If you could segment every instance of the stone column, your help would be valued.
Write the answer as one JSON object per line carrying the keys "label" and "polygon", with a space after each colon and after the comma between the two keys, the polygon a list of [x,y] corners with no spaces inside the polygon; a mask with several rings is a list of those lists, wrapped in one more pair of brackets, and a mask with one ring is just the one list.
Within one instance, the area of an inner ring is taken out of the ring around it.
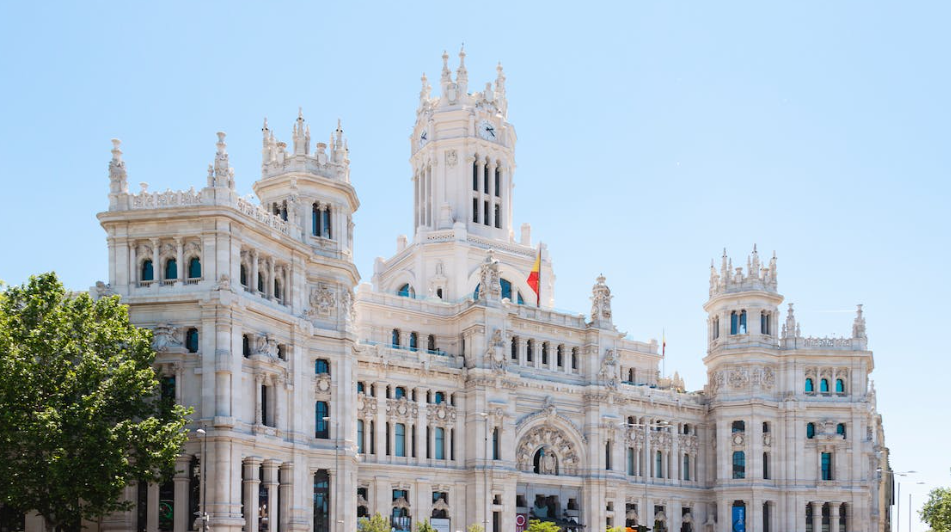
{"label": "stone column", "polygon": [[829,501],[830,509],[830,532],[839,532],[838,522],[839,520],[839,507],[840,503]]}
{"label": "stone column", "polygon": [[[292,520],[292,502],[294,485],[293,481],[294,477],[293,463],[289,462],[284,462],[280,467],[279,505],[280,511],[280,530],[286,531],[290,529],[290,524]],[[338,489],[335,494],[342,493]]]}
{"label": "stone column", "polygon": [[181,238],[175,238],[176,250],[176,261],[177,269],[175,286],[181,286],[183,283],[183,279],[185,276],[185,266],[183,262],[183,244]]}
{"label": "stone column", "polygon": [[490,208],[489,209],[489,218],[486,223],[491,227],[495,227],[495,211],[494,207],[495,203],[494,194],[494,173],[496,166],[495,162],[493,160],[487,167],[488,186],[485,194],[488,196]]}
{"label": "stone column", "polygon": [[253,400],[255,405],[255,425],[262,425],[263,423],[262,387],[264,384],[265,376],[261,374],[254,375],[255,388],[253,392],[254,396]]}
{"label": "stone column", "polygon": [[159,240],[154,238],[150,240],[152,245],[153,279],[153,286],[161,284],[162,272],[160,260],[160,244]]}
{"label": "stone column", "polygon": [[377,406],[376,417],[374,425],[374,432],[373,436],[375,440],[374,446],[376,461],[381,461],[381,457],[385,456],[386,428],[386,400],[385,396],[386,382],[375,382],[374,387],[376,396],[372,399],[377,401]]}
{"label": "stone column", "polygon": [[158,532],[159,518],[159,486],[156,484],[149,484],[147,491],[147,507],[146,532]]}
{"label": "stone column", "polygon": [[416,428],[415,455],[417,464],[424,464],[426,457],[425,453],[426,439],[426,429],[428,425],[428,406],[426,403],[426,395],[428,390],[425,388],[416,388],[417,395],[418,415],[416,423]]}
{"label": "stone column", "polygon": [[813,501],[811,503],[813,511],[812,519],[813,523],[813,531],[817,532],[821,531],[822,523],[822,509],[823,503],[820,501]]}
{"label": "stone column", "polygon": [[173,532],[185,532],[188,527],[188,490],[190,478],[190,456],[183,455],[176,458],[176,473],[174,477],[174,514]]}
{"label": "stone column", "polygon": [[259,467],[261,463],[261,459],[257,457],[249,457],[244,460],[244,502],[245,532],[258,532],[259,498],[259,487],[260,483],[259,472]]}
{"label": "stone column", "polygon": [[248,253],[251,259],[251,269],[249,283],[250,292],[254,294],[258,292],[258,275],[259,269],[258,254],[256,250],[252,250]]}
{"label": "stone column", "polygon": [[267,510],[268,520],[269,532],[280,532],[280,524],[277,519],[278,515],[278,509],[280,504],[279,495],[278,469],[280,465],[280,461],[274,460],[264,460],[264,474],[263,483],[267,491],[268,497],[268,506]]}
{"label": "stone column", "polygon": [[139,275],[137,263],[137,254],[136,245],[134,241],[129,243],[130,257],[131,257],[129,270],[130,268],[130,284],[133,286],[138,286],[139,279]]}
{"label": "stone column", "polygon": [[[274,422],[275,427],[279,432],[284,424],[287,402],[287,392],[286,390],[287,382],[283,376],[278,375],[274,379],[274,391],[273,395],[275,404],[273,406],[275,415]],[[292,429],[289,426],[285,429],[289,432]]]}
{"label": "stone column", "polygon": [[[680,500],[671,500],[667,509],[667,514],[668,530],[671,532],[680,532],[682,524],[682,505]],[[754,529],[748,526],[747,530],[752,530]]]}
{"label": "stone column", "polygon": [[718,503],[717,528],[718,532],[730,532],[732,528],[732,517],[730,503],[725,500],[720,500]]}
{"label": "stone column", "polygon": [[268,299],[274,299],[274,284],[275,276],[274,261],[272,257],[267,263],[268,269],[268,281],[265,287],[265,294]]}

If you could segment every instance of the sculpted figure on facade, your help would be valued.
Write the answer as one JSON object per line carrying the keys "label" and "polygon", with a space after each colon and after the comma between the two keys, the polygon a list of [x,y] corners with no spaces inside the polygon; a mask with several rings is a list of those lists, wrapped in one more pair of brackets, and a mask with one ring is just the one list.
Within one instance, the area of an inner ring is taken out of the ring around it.
{"label": "sculpted figure on facade", "polygon": [[165,352],[175,350],[183,349],[183,328],[167,324],[160,324],[153,328],[153,340],[152,344],[153,348],[156,352]]}
{"label": "sculpted figure on facade", "polygon": [[487,253],[485,259],[480,267],[480,276],[479,301],[492,300],[497,301],[501,294],[499,264],[498,260],[494,258],[494,250],[490,249]]}
{"label": "sculpted figure on facade", "polygon": [[612,349],[606,349],[599,373],[599,378],[602,382],[602,383],[611,388],[617,388],[620,381],[620,368],[615,351]]}
{"label": "sculpted figure on facade", "polygon": [[122,159],[122,152],[120,148],[121,142],[119,139],[112,139],[113,148],[112,153],[113,157],[109,164],[110,189],[110,193],[115,194],[123,194],[128,193],[128,189],[127,174],[124,161]]}
{"label": "sculpted figure on facade", "polygon": [[610,324],[612,319],[611,300],[613,297],[609,288],[605,283],[605,277],[599,274],[596,284],[593,286],[591,299],[592,303],[591,312],[591,321],[596,324]]}
{"label": "sculpted figure on facade", "polygon": [[308,312],[308,317],[328,316],[333,309],[336,303],[336,297],[333,290],[323,283],[319,283],[317,287],[312,288],[309,300],[311,309]]}

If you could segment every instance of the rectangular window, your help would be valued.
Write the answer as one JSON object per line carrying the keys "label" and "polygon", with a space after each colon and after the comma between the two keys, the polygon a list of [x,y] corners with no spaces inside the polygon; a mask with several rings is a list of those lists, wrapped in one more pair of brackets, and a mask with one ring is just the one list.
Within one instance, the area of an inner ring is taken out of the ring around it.
{"label": "rectangular window", "polygon": [[495,194],[496,197],[500,197],[500,189],[501,171],[497,168],[495,172],[495,186],[494,190]]}
{"label": "rectangular window", "polygon": [[489,223],[489,202],[484,200],[483,205],[484,213],[483,220],[483,224],[488,225]]}
{"label": "rectangular window", "polygon": [[431,427],[426,427],[426,458],[428,459],[432,458],[431,439]]}
{"label": "rectangular window", "polygon": [[683,481],[690,481],[690,454],[684,454],[683,459]]}
{"label": "rectangular window", "polygon": [[435,430],[435,459],[441,460],[445,460],[445,429],[438,426]]}
{"label": "rectangular window", "polygon": [[493,428],[492,444],[493,460],[500,460],[500,434],[498,428]]}
{"label": "rectangular window", "polygon": [[823,452],[821,455],[821,470],[822,480],[827,481],[833,480],[832,457],[832,453],[827,452]]}
{"label": "rectangular window", "polygon": [[501,512],[495,511],[493,514],[493,532],[501,532]]}
{"label": "rectangular window", "polygon": [[732,479],[745,479],[745,453],[742,451],[735,451],[733,454],[733,472]]}
{"label": "rectangular window", "polygon": [[472,177],[472,190],[478,192],[478,164],[474,162],[472,169],[473,170]]}
{"label": "rectangular window", "polygon": [[[417,439],[417,427],[414,423],[410,428],[411,434],[411,456],[416,459]],[[414,392],[415,395],[415,389]]]}
{"label": "rectangular window", "polygon": [[611,442],[607,442],[605,446],[605,469],[609,471],[612,469],[612,446]]}
{"label": "rectangular window", "polygon": [[627,450],[627,475],[634,476],[635,456],[635,449],[630,447]]}
{"label": "rectangular window", "polygon": [[500,205],[496,203],[494,206],[494,224],[495,228],[500,228],[501,224]]}
{"label": "rectangular window", "polygon": [[357,420],[357,454],[364,454],[364,437],[365,425],[363,420]]}
{"label": "rectangular window", "polygon": [[477,198],[472,198],[472,223],[478,223],[479,208],[478,203],[479,203]]}
{"label": "rectangular window", "polygon": [[764,502],[762,516],[763,516],[762,529],[763,532],[770,532],[771,511],[770,502]]}
{"label": "rectangular window", "polygon": [[769,453],[763,452],[763,479],[767,480],[770,479],[769,462]]}
{"label": "rectangular window", "polygon": [[386,441],[385,450],[385,455],[390,457],[391,453],[391,441],[389,436],[390,430],[390,423],[386,421],[385,426],[385,437]]}
{"label": "rectangular window", "polygon": [[399,457],[406,457],[405,446],[405,424],[397,423],[395,426],[395,455]]}

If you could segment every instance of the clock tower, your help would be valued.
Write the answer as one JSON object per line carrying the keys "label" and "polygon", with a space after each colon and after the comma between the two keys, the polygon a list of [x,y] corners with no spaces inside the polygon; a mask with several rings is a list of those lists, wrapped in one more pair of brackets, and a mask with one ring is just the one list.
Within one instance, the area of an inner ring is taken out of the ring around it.
{"label": "clock tower", "polygon": [[[553,277],[547,251],[543,244],[532,246],[529,224],[523,224],[517,238],[513,229],[514,150],[517,139],[514,127],[508,122],[505,82],[502,66],[498,65],[495,82],[485,83],[483,91],[469,91],[464,51],[459,52],[459,64],[454,77],[449,67],[449,55],[444,52],[439,95],[434,97],[428,78],[423,74],[415,122],[410,138],[413,196],[413,238],[400,237],[396,255],[387,260],[377,259],[373,277],[374,290],[418,298],[456,301],[478,295],[481,268],[487,259],[498,263],[502,298],[514,302],[553,306]],[[537,295],[527,280],[539,255],[541,284]]]}
{"label": "clock tower", "polygon": [[440,83],[441,95],[433,98],[427,78],[423,76],[416,122],[411,137],[411,145],[414,191],[414,228],[417,242],[430,232],[454,228],[455,223],[463,223],[468,233],[495,240],[509,241],[513,238],[512,223],[512,202],[514,162],[515,130],[506,120],[507,107],[504,75],[499,64],[495,83],[486,83],[483,91],[469,93],[464,50],[459,53],[460,62],[454,81],[448,66],[448,54],[444,53]]}

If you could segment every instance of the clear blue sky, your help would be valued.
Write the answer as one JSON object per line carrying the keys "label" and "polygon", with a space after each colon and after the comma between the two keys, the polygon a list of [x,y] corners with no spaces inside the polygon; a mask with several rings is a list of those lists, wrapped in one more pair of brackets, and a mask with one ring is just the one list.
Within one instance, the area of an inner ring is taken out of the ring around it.
{"label": "clear blue sky", "polygon": [[[865,303],[879,399],[896,470],[916,469],[930,485],[951,483],[946,379],[951,375],[945,319],[951,292],[948,273],[951,121],[949,67],[951,4],[944,2],[662,2],[584,3],[470,2],[357,4],[352,2],[253,3],[104,3],[4,2],[0,8],[0,176],[3,192],[0,279],[20,284],[29,274],[54,269],[76,290],[107,278],[105,237],[94,215],[107,206],[109,138],[121,137],[133,191],[141,180],[160,190],[203,186],[218,129],[225,131],[242,195],[258,175],[262,118],[286,141],[300,105],[317,139],[324,139],[340,117],[350,142],[353,178],[363,205],[356,218],[357,264],[368,281],[374,257],[393,254],[397,234],[411,232],[410,135],[422,71],[437,79],[444,47],[454,56],[464,40],[471,87],[494,79],[497,60],[506,66],[511,121],[518,129],[515,223],[532,222],[534,237],[548,243],[557,275],[557,306],[587,313],[591,286],[602,271],[613,289],[615,322],[637,339],[658,338],[666,326],[670,372],[677,368],[692,389],[702,387],[708,265],[725,247],[740,265],[753,245],[778,253],[780,291],[795,304],[805,335],[849,334],[855,303]],[[907,489],[903,489],[903,525],[907,528]],[[916,486],[916,507],[929,486]]]}

